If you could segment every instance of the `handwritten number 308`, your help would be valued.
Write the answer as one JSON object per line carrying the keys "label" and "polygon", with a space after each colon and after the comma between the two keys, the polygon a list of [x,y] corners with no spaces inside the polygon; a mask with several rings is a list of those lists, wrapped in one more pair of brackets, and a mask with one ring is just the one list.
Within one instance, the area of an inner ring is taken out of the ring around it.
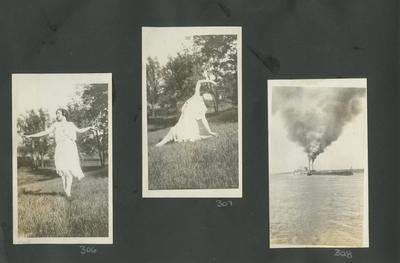
{"label": "handwritten number 308", "polygon": [[339,256],[343,257],[352,258],[352,255],[351,251],[342,251],[339,249],[335,249],[335,253],[334,256]]}

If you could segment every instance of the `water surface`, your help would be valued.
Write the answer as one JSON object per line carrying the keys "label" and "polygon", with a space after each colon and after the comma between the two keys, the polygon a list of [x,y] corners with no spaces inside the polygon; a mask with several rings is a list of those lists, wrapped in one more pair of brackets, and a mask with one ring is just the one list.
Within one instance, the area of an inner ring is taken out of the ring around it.
{"label": "water surface", "polygon": [[345,246],[363,246],[363,203],[364,173],[356,173],[352,176],[325,176],[321,175],[307,176],[295,176],[291,174],[270,174],[270,236],[271,248],[275,245]]}

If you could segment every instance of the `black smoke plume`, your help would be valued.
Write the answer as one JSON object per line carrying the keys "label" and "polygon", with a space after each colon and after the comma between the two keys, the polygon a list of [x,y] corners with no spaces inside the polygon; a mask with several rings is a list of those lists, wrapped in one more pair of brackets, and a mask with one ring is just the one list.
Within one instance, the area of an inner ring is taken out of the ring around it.
{"label": "black smoke plume", "polygon": [[323,153],[326,148],[339,138],[346,124],[352,121],[362,110],[363,99],[365,96],[365,89],[359,88],[330,88],[322,87],[318,88],[310,87],[275,87],[272,92],[272,114],[278,113],[282,115],[287,134],[288,139],[300,145],[308,155],[309,163],[313,162],[319,154]]}

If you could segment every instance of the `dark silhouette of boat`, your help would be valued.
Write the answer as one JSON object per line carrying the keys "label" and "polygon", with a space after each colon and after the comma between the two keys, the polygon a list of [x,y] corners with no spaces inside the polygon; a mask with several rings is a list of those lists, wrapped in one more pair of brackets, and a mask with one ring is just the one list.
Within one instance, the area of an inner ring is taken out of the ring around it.
{"label": "dark silhouette of boat", "polygon": [[304,175],[311,176],[313,174],[313,170],[308,170],[305,166],[304,169],[298,169],[293,172],[293,175]]}

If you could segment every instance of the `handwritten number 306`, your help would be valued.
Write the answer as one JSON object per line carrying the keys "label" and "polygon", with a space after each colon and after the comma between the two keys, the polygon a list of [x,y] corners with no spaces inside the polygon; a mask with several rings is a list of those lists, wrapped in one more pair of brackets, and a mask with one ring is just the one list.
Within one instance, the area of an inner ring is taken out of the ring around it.
{"label": "handwritten number 306", "polygon": [[98,252],[97,251],[94,247],[90,247],[80,246],[81,250],[81,254],[94,253]]}

